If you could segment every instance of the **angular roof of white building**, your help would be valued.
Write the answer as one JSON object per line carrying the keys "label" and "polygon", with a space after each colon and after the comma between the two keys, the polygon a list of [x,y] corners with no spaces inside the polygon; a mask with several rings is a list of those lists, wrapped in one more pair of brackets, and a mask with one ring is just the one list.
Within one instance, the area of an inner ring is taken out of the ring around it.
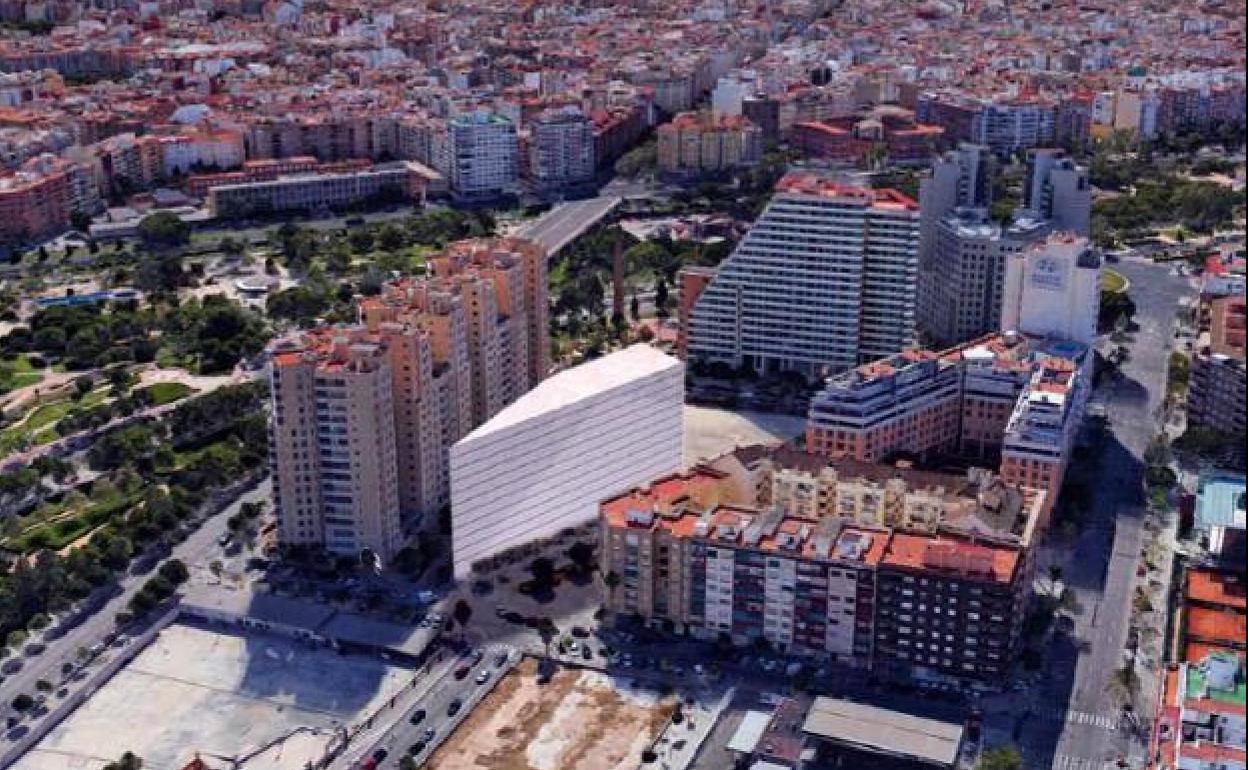
{"label": "angular roof of white building", "polygon": [[647,344],[637,343],[627,348],[558,373],[545,380],[460,440],[459,444],[470,442],[519,424],[544,416],[596,395],[625,386],[655,374],[683,366],[681,361]]}

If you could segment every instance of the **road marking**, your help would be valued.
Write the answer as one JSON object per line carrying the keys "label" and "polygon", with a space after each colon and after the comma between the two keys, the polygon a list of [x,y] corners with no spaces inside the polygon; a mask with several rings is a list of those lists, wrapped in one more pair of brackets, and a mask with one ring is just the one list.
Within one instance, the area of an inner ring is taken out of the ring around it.
{"label": "road marking", "polygon": [[1052,770],[1116,770],[1113,762],[1104,760],[1076,757],[1065,755],[1057,755],[1052,766]]}
{"label": "road marking", "polygon": [[1075,710],[1055,709],[1045,710],[1035,715],[1041,718],[1049,720],[1089,726],[1107,730],[1117,730],[1121,722],[1121,717],[1115,715],[1092,713]]}

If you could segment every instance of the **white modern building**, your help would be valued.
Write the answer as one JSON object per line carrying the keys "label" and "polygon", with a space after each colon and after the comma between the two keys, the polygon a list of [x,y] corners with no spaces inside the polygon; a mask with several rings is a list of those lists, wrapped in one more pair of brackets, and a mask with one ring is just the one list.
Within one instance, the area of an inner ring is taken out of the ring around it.
{"label": "white modern building", "polygon": [[530,124],[529,173],[533,183],[542,188],[557,188],[561,186],[581,184],[593,179],[595,168],[593,127],[588,117],[576,106],[548,110],[534,117]]}
{"label": "white modern building", "polygon": [[781,179],[766,210],[696,299],[681,297],[692,306],[687,332],[689,358],[748,367],[760,372],[794,371],[813,379],[899,352],[914,341],[920,207],[912,200],[893,190],[850,187],[808,172],[793,172]]}
{"label": "white modern building", "polygon": [[1094,343],[1099,309],[1101,260],[1085,238],[1068,233],[1056,233],[1026,249],[1007,257],[1001,316],[1002,329],[1054,339],[1074,341],[1086,345]]}
{"label": "white modern building", "polygon": [[487,198],[513,192],[516,186],[518,142],[514,123],[505,117],[483,110],[455,116],[448,121],[445,131],[434,138],[435,164],[440,172],[447,177],[451,191],[456,196],[472,198]]}
{"label": "white modern building", "polygon": [[552,376],[455,444],[450,451],[453,567],[458,578],[469,574],[473,563],[507,549],[597,518],[599,501],[681,467],[683,444],[682,413],[684,389],[684,364],[649,345],[639,344]]}

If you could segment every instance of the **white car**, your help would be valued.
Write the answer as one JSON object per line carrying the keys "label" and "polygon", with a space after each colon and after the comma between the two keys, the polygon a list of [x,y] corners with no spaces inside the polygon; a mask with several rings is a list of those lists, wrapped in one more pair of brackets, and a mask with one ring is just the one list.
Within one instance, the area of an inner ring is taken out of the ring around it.
{"label": "white car", "polygon": [[476,685],[481,685],[485,683],[489,680],[490,676],[490,672],[484,669],[479,672],[475,678]]}

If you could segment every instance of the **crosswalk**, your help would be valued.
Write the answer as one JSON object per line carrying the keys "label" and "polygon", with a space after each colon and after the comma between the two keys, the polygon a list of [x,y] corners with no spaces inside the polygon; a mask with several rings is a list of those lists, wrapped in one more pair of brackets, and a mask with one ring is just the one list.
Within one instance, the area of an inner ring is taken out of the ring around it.
{"label": "crosswalk", "polygon": [[1121,724],[1123,718],[1118,714],[1106,714],[1092,713],[1075,710],[1054,709],[1041,712],[1034,716],[1044,719],[1094,727],[1107,730],[1117,730]]}
{"label": "crosswalk", "polygon": [[1056,755],[1051,770],[1118,770],[1117,764],[1112,761],[1075,757],[1064,755]]}

